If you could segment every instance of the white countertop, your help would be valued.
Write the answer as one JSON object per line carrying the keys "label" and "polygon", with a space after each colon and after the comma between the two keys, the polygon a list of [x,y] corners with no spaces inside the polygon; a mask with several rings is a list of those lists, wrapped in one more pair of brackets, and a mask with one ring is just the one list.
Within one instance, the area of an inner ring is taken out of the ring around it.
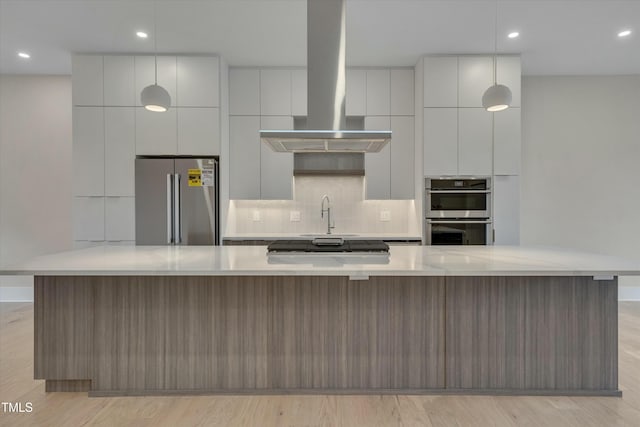
{"label": "white countertop", "polygon": [[349,276],[353,278],[371,276],[558,276],[601,276],[640,275],[640,262],[555,248],[537,248],[513,246],[392,246],[387,260],[374,256],[314,255],[285,255],[267,258],[265,246],[222,246],[214,247],[192,246],[103,246],[42,256],[21,264],[0,270],[0,275],[210,275],[257,275],[264,276],[287,275]]}
{"label": "white countertop", "polygon": [[343,237],[352,240],[416,240],[421,241],[421,236],[412,234],[404,233],[334,233],[330,235],[319,233],[237,233],[224,236],[223,240],[298,240],[311,239],[314,237],[326,236],[335,237]]}

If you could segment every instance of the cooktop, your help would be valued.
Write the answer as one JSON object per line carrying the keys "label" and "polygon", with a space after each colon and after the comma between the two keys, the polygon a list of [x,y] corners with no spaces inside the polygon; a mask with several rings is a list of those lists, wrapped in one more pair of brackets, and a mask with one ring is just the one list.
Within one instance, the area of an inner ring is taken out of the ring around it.
{"label": "cooktop", "polygon": [[316,244],[311,240],[283,240],[271,243],[267,249],[269,254],[282,253],[363,253],[376,254],[389,252],[389,246],[381,240],[343,240],[341,244]]}

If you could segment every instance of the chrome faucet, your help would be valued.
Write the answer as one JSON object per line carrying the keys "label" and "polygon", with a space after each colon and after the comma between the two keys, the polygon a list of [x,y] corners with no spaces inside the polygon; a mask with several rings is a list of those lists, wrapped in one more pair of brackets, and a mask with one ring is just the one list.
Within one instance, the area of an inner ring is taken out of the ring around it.
{"label": "chrome faucet", "polygon": [[[322,196],[321,207],[321,218],[323,218],[326,211],[327,215],[327,233],[325,234],[331,234],[331,229],[335,228],[335,225],[331,225],[331,203],[329,198],[326,194]],[[327,206],[325,210],[325,201],[327,202]]]}

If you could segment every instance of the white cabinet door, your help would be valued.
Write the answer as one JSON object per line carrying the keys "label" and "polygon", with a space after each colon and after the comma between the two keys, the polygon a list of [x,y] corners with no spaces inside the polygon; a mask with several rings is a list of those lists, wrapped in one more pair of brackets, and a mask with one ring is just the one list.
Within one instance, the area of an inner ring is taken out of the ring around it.
{"label": "white cabinet door", "polygon": [[[135,98],[136,106],[141,106],[141,93],[144,88],[155,83],[155,65],[154,56],[136,56],[134,60],[135,66]],[[167,90],[171,98],[171,106],[175,108],[176,102],[176,56],[157,56],[157,84]]]}
{"label": "white cabinet door", "polygon": [[73,195],[78,196],[104,196],[104,126],[103,107],[73,107],[73,140],[72,147],[73,169]]}
{"label": "white cabinet door", "polygon": [[192,107],[190,108],[177,108],[177,124],[178,128],[177,153],[180,155],[220,155],[220,113],[219,108],[206,108]]}
{"label": "white cabinet door", "polygon": [[[379,153],[365,153],[365,171],[366,193],[366,199],[389,199],[391,196],[390,190],[391,190],[390,170],[391,162],[390,158],[391,154],[390,144],[387,144]],[[376,117],[365,117],[365,130],[389,130],[391,126],[390,116],[378,116]]]}
{"label": "white cabinet door", "polygon": [[366,71],[358,69],[346,69],[346,105],[345,110],[347,116],[366,116],[366,93],[367,89],[366,84]]}
{"label": "white cabinet door", "polygon": [[264,69],[260,71],[260,115],[271,115],[282,116],[291,115],[291,91],[292,87],[291,80],[291,71],[282,69]]}
{"label": "white cabinet door", "polygon": [[103,106],[103,57],[98,55],[74,55],[72,59],[72,103],[76,106]]}
{"label": "white cabinet door", "polygon": [[424,134],[423,167],[425,176],[440,175],[457,175],[458,171],[458,109],[454,108],[424,108],[424,114],[423,129]]}
{"label": "white cabinet door", "polygon": [[497,80],[499,84],[503,84],[509,87],[512,93],[512,100],[511,107],[521,107],[521,60],[519,56],[498,56],[497,61]]}
{"label": "white cabinet door", "polygon": [[177,108],[171,108],[167,111],[162,113],[149,111],[140,106],[136,110],[136,155],[172,155],[177,154]]}
{"label": "white cabinet door", "polygon": [[110,55],[104,57],[104,106],[135,106],[135,85],[134,56]]}
{"label": "white cabinet door", "polygon": [[256,69],[231,68],[229,74],[229,107],[230,115],[260,115],[260,71]]}
{"label": "white cabinet door", "polygon": [[393,116],[410,116],[414,115],[414,71],[411,69],[392,69],[391,74],[390,105],[390,114]]}
{"label": "white cabinet door", "polygon": [[494,216],[495,244],[502,245],[519,245],[520,241],[520,181],[519,176],[495,176],[493,184],[494,210]]}
{"label": "white cabinet door", "polygon": [[130,241],[135,240],[135,199],[132,197],[107,197],[105,200],[105,240],[112,241]]}
{"label": "white cabinet door", "polygon": [[260,121],[260,116],[231,116],[230,121],[229,148],[230,152],[229,167],[230,199],[260,199],[260,143],[259,139]]}
{"label": "white cabinet door", "polygon": [[390,86],[391,82],[389,70],[367,70],[366,75],[366,112],[367,116],[390,116]]}
{"label": "white cabinet door", "polygon": [[482,107],[482,97],[484,93],[493,83],[493,57],[489,56],[461,56],[459,59],[459,98],[458,107]]}
{"label": "white cabinet door", "polygon": [[135,107],[105,107],[104,115],[105,131],[105,196],[134,196],[135,183],[134,179],[135,165]]}
{"label": "white cabinet door", "polygon": [[307,98],[308,91],[307,84],[307,73],[306,69],[296,69],[292,71],[292,116],[307,116],[307,109],[308,105]]}
{"label": "white cabinet door", "polygon": [[457,107],[458,103],[458,58],[454,56],[445,56],[441,57],[424,57],[424,107]]}
{"label": "white cabinet door", "polygon": [[175,101],[175,105],[181,107],[219,107],[219,59],[216,57],[177,56],[177,96]]}
{"label": "white cabinet door", "polygon": [[415,194],[414,188],[415,176],[414,172],[415,154],[414,123],[414,116],[392,116],[391,121],[392,139],[390,143],[390,163],[391,199],[415,199]]}
{"label": "white cabinet door", "polygon": [[459,113],[458,144],[459,153],[458,158],[458,173],[461,175],[491,175],[492,171],[492,114],[481,108],[460,108]]}
{"label": "white cabinet door", "polygon": [[519,175],[521,162],[521,108],[510,108],[504,111],[493,113],[494,117],[494,173],[498,175]]}
{"label": "white cabinet door", "polygon": [[[270,147],[263,143],[259,143],[261,152],[260,167],[260,171],[261,199],[281,200],[282,199],[292,199],[293,167],[293,153],[282,153],[274,152]],[[260,123],[261,129],[270,130],[289,130],[293,129],[293,118],[290,116],[279,116],[265,117],[263,116]]]}
{"label": "white cabinet door", "polygon": [[104,197],[74,197],[73,204],[73,239],[77,241],[104,241]]}

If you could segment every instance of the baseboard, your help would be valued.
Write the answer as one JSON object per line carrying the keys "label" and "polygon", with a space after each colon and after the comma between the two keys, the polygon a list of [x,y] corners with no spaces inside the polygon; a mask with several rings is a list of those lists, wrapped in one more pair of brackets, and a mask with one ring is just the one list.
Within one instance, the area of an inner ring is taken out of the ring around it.
{"label": "baseboard", "polygon": [[307,389],[281,389],[255,388],[253,389],[240,389],[164,390],[92,390],[88,392],[89,397],[153,396],[179,396],[234,395],[400,395],[473,395],[496,396],[577,396],[622,397],[622,391],[617,389],[611,390],[587,390],[575,389],[569,390],[547,389],[450,389],[446,388],[440,389],[384,389],[380,388],[360,389],[333,389],[329,388]]}
{"label": "baseboard", "polygon": [[27,287],[23,286],[0,286],[0,302],[33,302],[34,299],[33,294],[33,287],[31,286]]}
{"label": "baseboard", "polygon": [[34,298],[33,293],[33,289],[34,277],[29,275],[19,275],[17,276],[0,276],[0,302],[33,302]]}
{"label": "baseboard", "polygon": [[632,286],[619,286],[618,291],[618,301],[640,301],[640,287]]}

